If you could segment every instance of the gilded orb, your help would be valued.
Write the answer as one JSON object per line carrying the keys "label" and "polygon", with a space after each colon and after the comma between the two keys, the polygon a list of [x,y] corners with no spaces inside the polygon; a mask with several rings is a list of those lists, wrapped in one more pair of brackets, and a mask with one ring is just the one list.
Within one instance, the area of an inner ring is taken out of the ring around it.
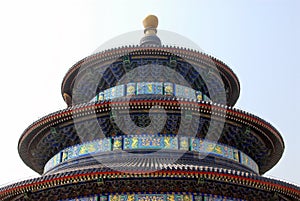
{"label": "gilded orb", "polygon": [[143,24],[144,28],[151,28],[149,27],[153,28],[157,28],[158,24],[158,18],[154,15],[149,15],[143,20]]}

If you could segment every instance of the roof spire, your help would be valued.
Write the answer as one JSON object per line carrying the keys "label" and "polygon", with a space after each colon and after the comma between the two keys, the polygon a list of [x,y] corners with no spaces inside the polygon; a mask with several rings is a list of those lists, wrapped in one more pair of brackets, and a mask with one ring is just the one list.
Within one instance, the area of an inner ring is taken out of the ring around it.
{"label": "roof spire", "polygon": [[155,34],[157,33],[158,19],[155,15],[149,15],[143,20],[144,30],[144,36],[140,41],[140,46],[161,46],[161,42],[157,35]]}

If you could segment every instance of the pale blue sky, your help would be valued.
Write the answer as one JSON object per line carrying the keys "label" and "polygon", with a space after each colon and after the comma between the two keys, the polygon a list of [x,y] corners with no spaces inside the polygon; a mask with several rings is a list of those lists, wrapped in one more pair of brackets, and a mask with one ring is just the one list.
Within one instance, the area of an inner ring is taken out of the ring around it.
{"label": "pale blue sky", "polygon": [[300,57],[299,20],[300,1],[294,0],[208,0],[204,1],[198,0],[127,0],[112,0],[108,1],[92,0],[55,0],[49,1],[27,0],[0,1],[0,22],[1,26],[0,39],[1,66],[0,83],[2,95],[1,100],[1,128],[0,155],[1,159],[0,184],[37,175],[24,165],[17,153],[17,145],[19,137],[25,128],[34,121],[41,117],[65,107],[60,94],[60,88],[63,77],[69,68],[79,60],[91,53],[103,43],[115,36],[131,31],[143,29],[141,22],[147,14],[155,14],[160,18],[159,29],[168,30],[185,36],[195,42],[206,52],[220,59],[231,67],[238,76],[241,83],[241,94],[237,106],[270,122],[281,132],[285,142],[286,148],[283,156],[279,163],[265,175],[275,177],[291,182],[300,184],[300,163],[299,154],[300,135],[298,131],[300,109],[299,102],[300,71],[298,61]]}

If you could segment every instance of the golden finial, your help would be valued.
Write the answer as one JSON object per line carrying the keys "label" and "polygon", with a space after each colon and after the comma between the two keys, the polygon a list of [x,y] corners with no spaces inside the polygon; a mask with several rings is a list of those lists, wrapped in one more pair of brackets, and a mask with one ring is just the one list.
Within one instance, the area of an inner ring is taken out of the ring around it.
{"label": "golden finial", "polygon": [[154,15],[149,15],[143,20],[144,30],[144,36],[140,41],[140,45],[143,46],[161,46],[161,42],[159,38],[157,37],[156,32],[157,34],[158,18]]}
{"label": "golden finial", "polygon": [[158,18],[154,15],[148,15],[143,21],[143,25],[145,29],[149,28],[153,28],[156,29],[158,25]]}

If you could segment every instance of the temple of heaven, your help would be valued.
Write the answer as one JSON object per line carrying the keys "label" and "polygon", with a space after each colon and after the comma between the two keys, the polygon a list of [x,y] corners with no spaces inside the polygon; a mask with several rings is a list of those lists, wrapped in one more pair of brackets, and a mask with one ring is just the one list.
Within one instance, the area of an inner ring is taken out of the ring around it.
{"label": "temple of heaven", "polygon": [[182,46],[165,45],[157,30],[158,20],[156,16],[150,15],[143,20],[144,30],[136,44],[112,48],[96,52],[78,62],[69,69],[62,82],[61,93],[68,108],[50,114],[35,121],[21,135],[18,145],[18,151],[24,163],[42,176],[0,187],[0,201],[78,201],[243,201],[293,201],[300,200],[300,187],[281,181],[261,176],[280,161],[285,146],[281,135],[271,124],[252,114],[233,108],[240,94],[240,86],[238,78],[230,68],[221,61],[200,51]]}

